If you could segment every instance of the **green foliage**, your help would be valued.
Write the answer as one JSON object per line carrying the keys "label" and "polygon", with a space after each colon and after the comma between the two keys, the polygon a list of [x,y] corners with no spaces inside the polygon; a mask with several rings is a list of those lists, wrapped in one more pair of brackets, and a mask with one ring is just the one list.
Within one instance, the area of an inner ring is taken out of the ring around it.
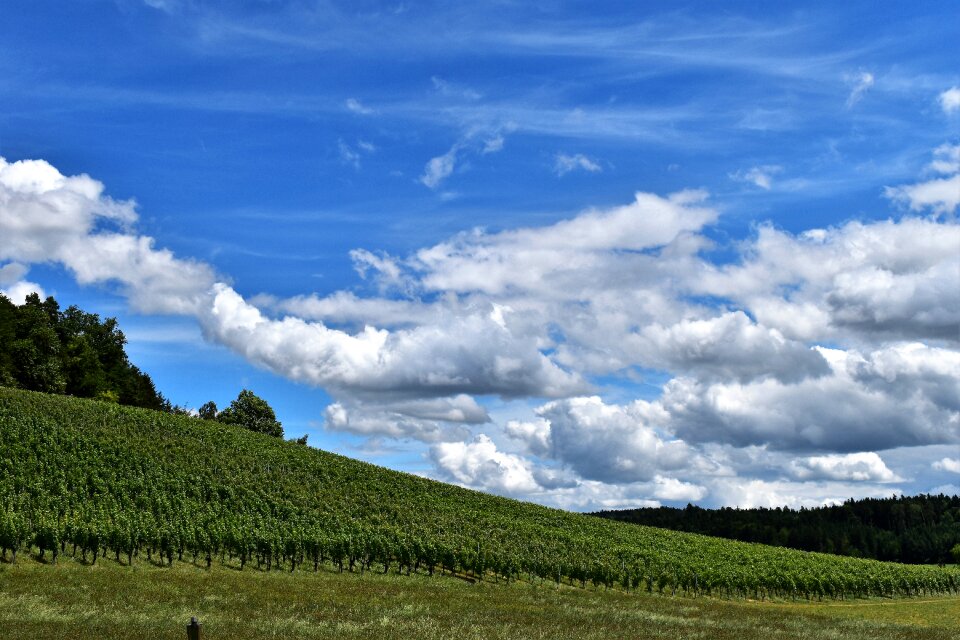
{"label": "green foliage", "polygon": [[214,420],[217,418],[218,410],[216,403],[212,401],[208,401],[199,408],[198,413],[198,417],[203,420]]}
{"label": "green foliage", "polygon": [[130,363],[124,350],[126,339],[114,318],[101,320],[98,315],[87,313],[72,305],[63,312],[54,297],[41,301],[36,293],[28,295],[23,305],[17,306],[0,294],[0,386],[17,387],[30,390],[102,399],[122,404],[167,411],[172,409],[169,402],[157,391],[150,377]]}
{"label": "green foliage", "polygon": [[282,424],[276,418],[274,411],[265,400],[257,396],[251,391],[244,389],[239,394],[237,398],[225,409],[217,415],[217,420],[225,424],[241,425],[252,431],[280,438],[283,436]]}
{"label": "green foliage", "polygon": [[887,563],[778,548],[626,524],[500,498],[385,469],[221,423],[67,397],[0,388],[0,551],[61,545],[94,563],[107,552],[128,562],[139,555],[167,565],[187,555],[204,565],[219,560],[243,567],[252,562],[265,569],[325,563],[348,571],[449,572],[511,581],[516,578],[669,593],[707,594],[747,598],[804,598],[955,593],[960,589],[960,569]]}
{"label": "green foliage", "polygon": [[599,512],[594,515],[621,521],[746,541],[800,549],[914,564],[934,564],[950,561],[950,548],[960,542],[960,496],[936,495],[919,495],[849,500],[842,505],[796,510],[781,508],[736,509],[726,508],[711,510],[689,505],[683,509],[664,507]]}
{"label": "green foliage", "polygon": [[105,402],[119,404],[119,395],[115,392],[111,390],[106,390],[98,393],[95,399]]}
{"label": "green foliage", "polygon": [[21,387],[26,389],[51,393],[64,393],[66,384],[61,356],[62,348],[52,317],[51,310],[56,303],[51,298],[45,303],[41,303],[37,294],[31,294],[13,318],[14,339],[7,347],[12,358],[14,377]]}
{"label": "green foliage", "polygon": [[954,563],[960,565],[960,542],[951,548],[950,552]]}
{"label": "green foliage", "polygon": [[0,386],[16,387],[16,369],[11,347],[16,338],[18,307],[0,293]]}

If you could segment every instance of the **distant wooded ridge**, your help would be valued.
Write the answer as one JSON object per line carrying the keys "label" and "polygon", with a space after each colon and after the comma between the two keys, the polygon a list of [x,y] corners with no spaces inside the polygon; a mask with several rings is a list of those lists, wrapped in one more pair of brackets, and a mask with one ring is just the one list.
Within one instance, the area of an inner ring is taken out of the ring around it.
{"label": "distant wooded ridge", "polygon": [[912,564],[930,564],[960,562],[953,554],[960,553],[960,496],[934,495],[920,495],[905,497],[851,499],[841,505],[795,510],[786,508],[722,509],[711,510],[689,505],[685,508],[667,507],[604,511],[591,514],[604,518],[650,526],[797,549]]}

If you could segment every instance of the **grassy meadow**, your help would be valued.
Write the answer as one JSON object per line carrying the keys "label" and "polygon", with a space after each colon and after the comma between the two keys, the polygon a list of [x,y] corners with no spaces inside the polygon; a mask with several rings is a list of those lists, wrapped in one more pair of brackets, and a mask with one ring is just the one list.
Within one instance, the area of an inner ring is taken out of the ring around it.
{"label": "grassy meadow", "polygon": [[810,602],[770,602],[662,596],[603,589],[486,580],[476,583],[450,576],[339,573],[327,567],[318,572],[259,571],[216,564],[210,569],[185,562],[162,568],[143,561],[128,567],[109,559],[92,566],[64,557],[55,567],[23,553],[16,564],[0,563],[0,627],[6,640],[183,639],[185,623],[195,614],[203,624],[203,638],[239,640],[278,638],[492,639],[497,638],[688,638],[754,640],[833,638],[847,640],[960,639],[960,597],[943,597]]}

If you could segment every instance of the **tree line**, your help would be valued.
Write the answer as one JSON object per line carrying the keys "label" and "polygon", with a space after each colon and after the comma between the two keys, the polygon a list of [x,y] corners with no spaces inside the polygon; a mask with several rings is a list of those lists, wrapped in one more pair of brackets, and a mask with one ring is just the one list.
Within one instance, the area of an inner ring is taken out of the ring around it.
{"label": "tree line", "polygon": [[712,510],[690,505],[683,509],[666,507],[603,511],[592,514],[605,518],[638,524],[802,550],[914,564],[960,563],[960,558],[955,559],[953,553],[960,553],[960,496],[936,495],[919,495],[882,498],[851,499],[840,505],[794,510],[788,508],[722,509]]}
{"label": "tree line", "polygon": [[99,315],[85,312],[75,305],[61,311],[59,303],[51,296],[42,301],[37,293],[30,293],[19,307],[0,293],[0,385],[28,390],[90,398],[156,410],[171,411],[175,408],[156,388],[150,376],[131,363],[124,349],[127,341],[115,318],[100,319]]}

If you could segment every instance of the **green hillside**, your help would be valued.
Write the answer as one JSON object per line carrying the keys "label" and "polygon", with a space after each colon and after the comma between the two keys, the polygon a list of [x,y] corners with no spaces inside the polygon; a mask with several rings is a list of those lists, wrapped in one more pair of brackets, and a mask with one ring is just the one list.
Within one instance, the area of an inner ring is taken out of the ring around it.
{"label": "green hillside", "polygon": [[106,554],[123,562],[188,560],[264,570],[330,564],[346,571],[449,572],[507,580],[518,579],[612,586],[627,589],[750,597],[824,597],[953,593],[960,591],[960,569],[885,563],[782,549],[619,523],[487,495],[393,471],[219,423],[107,403],[0,388],[0,542],[5,558],[29,546],[46,558],[73,552],[93,563]]}

